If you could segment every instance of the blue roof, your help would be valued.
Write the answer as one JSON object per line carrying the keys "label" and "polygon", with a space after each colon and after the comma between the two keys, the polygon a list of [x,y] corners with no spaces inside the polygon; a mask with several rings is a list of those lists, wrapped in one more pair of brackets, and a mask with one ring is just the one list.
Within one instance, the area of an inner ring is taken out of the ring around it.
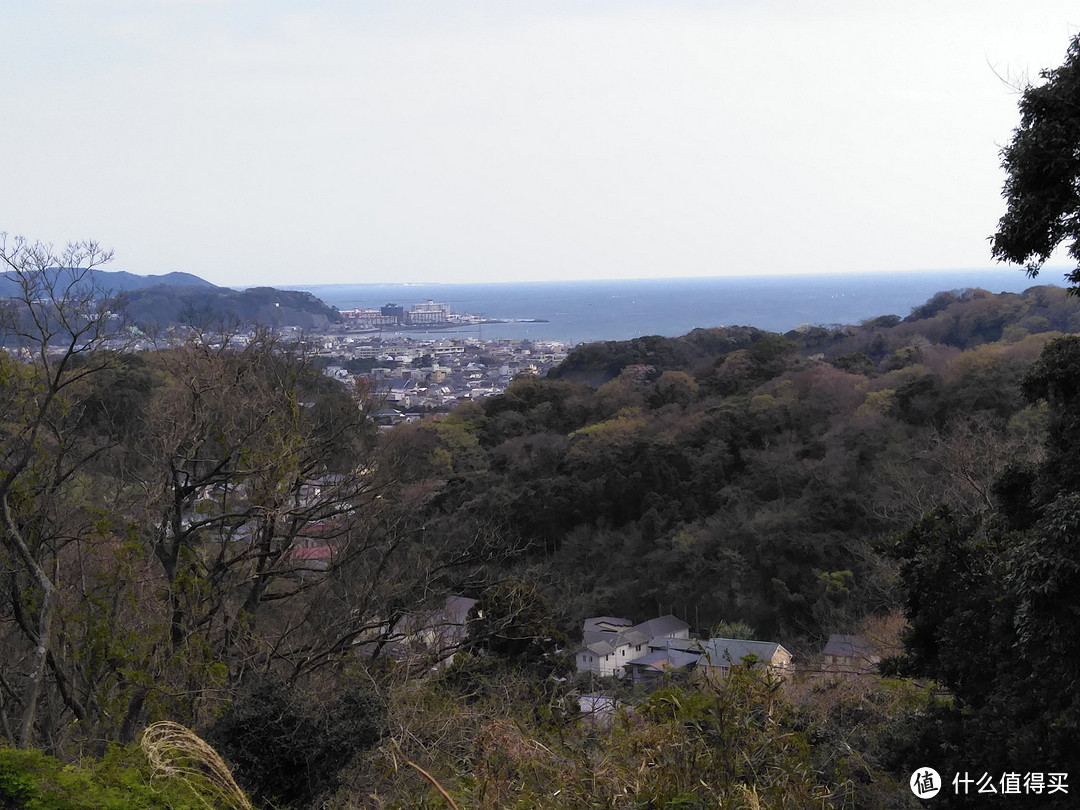
{"label": "blue roof", "polygon": [[654,652],[627,662],[624,666],[629,667],[635,667],[639,666],[661,671],[680,668],[696,664],[700,657],[700,653],[673,650]]}

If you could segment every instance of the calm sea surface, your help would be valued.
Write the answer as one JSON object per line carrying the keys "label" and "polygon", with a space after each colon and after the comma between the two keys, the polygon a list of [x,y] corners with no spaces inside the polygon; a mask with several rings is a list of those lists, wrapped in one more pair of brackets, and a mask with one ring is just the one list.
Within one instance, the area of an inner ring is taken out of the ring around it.
{"label": "calm sea surface", "polygon": [[[698,327],[748,325],[782,333],[802,324],[854,324],[871,317],[889,314],[904,316],[938,291],[978,287],[994,292],[1020,292],[1035,284],[1020,270],[991,270],[794,276],[559,282],[528,282],[481,284],[347,284],[294,286],[290,289],[306,290],[339,309],[379,307],[390,302],[408,306],[428,300],[449,304],[453,312],[467,312],[498,319],[545,319],[548,323],[507,323],[428,333],[436,335],[478,335],[486,339],[509,338],[558,340],[573,343],[602,340],[622,340],[649,334],[678,336]],[[1063,273],[1046,270],[1036,281],[1041,284],[1059,282]]]}

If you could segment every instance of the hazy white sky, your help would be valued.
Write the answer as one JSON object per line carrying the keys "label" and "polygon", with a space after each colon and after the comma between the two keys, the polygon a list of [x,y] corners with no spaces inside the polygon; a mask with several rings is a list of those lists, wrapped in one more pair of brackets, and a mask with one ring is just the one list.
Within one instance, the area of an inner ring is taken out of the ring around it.
{"label": "hazy white sky", "polygon": [[190,271],[219,284],[523,280],[984,267],[991,264],[987,239],[1003,209],[998,151],[1017,122],[1017,95],[997,77],[1027,77],[1061,63],[1080,22],[1080,7],[1050,0],[909,0],[898,2],[769,0],[502,0],[498,1],[42,0],[0,4],[0,229],[58,243],[90,236],[117,250],[112,268],[141,273]]}

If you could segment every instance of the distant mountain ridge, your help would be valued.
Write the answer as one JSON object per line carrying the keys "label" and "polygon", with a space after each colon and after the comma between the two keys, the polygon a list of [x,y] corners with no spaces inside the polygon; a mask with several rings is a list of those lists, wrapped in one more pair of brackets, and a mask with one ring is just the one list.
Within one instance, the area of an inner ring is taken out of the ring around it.
{"label": "distant mountain ridge", "polygon": [[[113,294],[162,286],[173,287],[190,287],[215,290],[227,289],[213,284],[193,274],[176,271],[160,275],[139,275],[126,271],[107,271],[95,268],[88,271],[85,281],[106,293]],[[0,297],[10,297],[18,293],[18,284],[12,272],[0,273]]]}
{"label": "distant mountain ridge", "polygon": [[[107,295],[121,295],[128,320],[143,328],[163,327],[178,322],[215,322],[224,321],[255,322],[270,326],[294,326],[307,329],[322,328],[341,319],[338,311],[310,293],[265,287],[257,287],[241,290],[217,286],[193,274],[182,272],[143,276],[124,271],[107,271],[92,268],[82,281]],[[18,281],[13,273],[0,274],[0,297],[12,297],[19,293]]]}
{"label": "distant mountain ridge", "polygon": [[270,287],[256,287],[239,291],[228,288],[213,287],[208,289],[185,286],[157,285],[149,288],[132,290],[123,294],[127,317],[141,327],[165,326],[172,323],[185,322],[191,323],[228,321],[253,322],[269,326],[294,326],[306,329],[321,329],[342,319],[338,311],[310,293],[298,291],[280,290]]}
{"label": "distant mountain ridge", "polygon": [[101,287],[116,292],[123,292],[150,288],[161,285],[191,287],[222,290],[228,288],[217,286],[191,273],[175,271],[159,275],[139,275],[124,271],[103,271],[95,270],[96,276],[100,279]]}

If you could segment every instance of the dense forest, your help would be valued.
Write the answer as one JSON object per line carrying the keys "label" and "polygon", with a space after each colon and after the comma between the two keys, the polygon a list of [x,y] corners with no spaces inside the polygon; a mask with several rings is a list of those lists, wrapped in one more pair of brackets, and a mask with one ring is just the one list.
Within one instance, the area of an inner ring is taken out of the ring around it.
{"label": "dense forest", "polygon": [[[363,386],[348,389],[316,372],[317,362],[265,332],[239,344],[226,333],[194,333],[148,352],[122,351],[117,324],[72,268],[67,278],[24,273],[21,306],[5,310],[5,332],[23,348],[0,355],[3,542],[0,552],[0,737],[0,796],[10,808],[176,806],[206,798],[213,805],[273,807],[640,807],[906,807],[918,802],[905,785],[914,768],[1075,772],[1077,705],[1066,684],[1075,674],[1077,464],[1074,431],[1080,303],[1059,287],[996,295],[976,289],[940,293],[905,317],[887,314],[855,326],[806,327],[781,335],[739,326],[579,347],[548,378],[520,377],[500,396],[462,405],[446,415],[380,432],[369,418],[380,405]],[[575,674],[571,655],[584,616],[618,615],[640,620],[667,613],[681,616],[700,637],[733,632],[780,641],[797,656],[793,681],[752,666],[719,683],[671,678],[649,690]],[[871,634],[888,646],[887,677],[848,682],[814,677],[824,639],[834,632]],[[404,648],[402,626],[454,594],[478,599],[450,667],[428,647]],[[214,746],[231,787],[222,788],[204,756],[146,731],[165,719],[195,730]],[[581,712],[579,696],[601,690],[624,708],[602,723]],[[1040,806],[1067,806],[1067,797],[1042,795]]]}
{"label": "dense forest", "polygon": [[856,327],[808,328],[777,336],[751,328],[700,329],[680,338],[649,338],[579,347],[549,379],[518,379],[503,396],[460,407],[440,422],[403,428],[394,441],[410,459],[411,475],[445,480],[433,503],[444,521],[484,521],[512,539],[524,560],[544,563],[550,596],[564,611],[567,632],[589,614],[644,616],[672,611],[703,633],[722,621],[744,621],[761,633],[814,644],[824,635],[894,603],[893,574],[882,562],[876,540],[905,528],[938,502],[947,501],[961,514],[974,515],[993,506],[992,485],[1006,463],[1029,464],[1038,459],[1046,406],[1024,398],[1019,381],[1053,335],[1077,327],[1076,303],[1060,288],[1038,287],[1019,295],[991,295],[979,289],[940,294],[905,318],[883,316]]}

